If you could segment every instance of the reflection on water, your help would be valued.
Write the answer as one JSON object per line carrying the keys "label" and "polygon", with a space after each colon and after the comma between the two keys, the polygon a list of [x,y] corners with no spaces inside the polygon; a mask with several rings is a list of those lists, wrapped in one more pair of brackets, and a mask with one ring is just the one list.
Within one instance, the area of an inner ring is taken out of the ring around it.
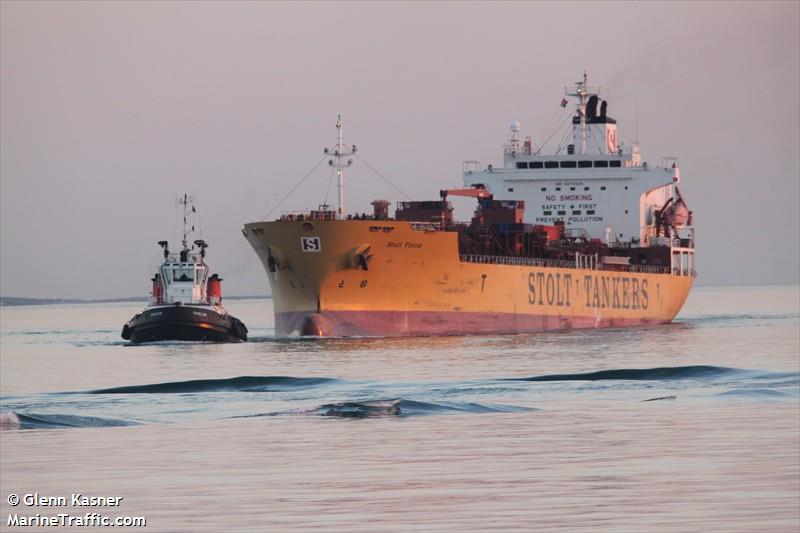
{"label": "reflection on water", "polygon": [[[696,289],[676,323],[664,327],[543,333],[532,335],[403,339],[274,340],[270,300],[231,302],[229,307],[249,325],[252,342],[241,344],[173,343],[127,346],[118,333],[137,305],[121,304],[0,308],[0,481],[3,523],[12,509],[5,499],[10,492],[68,496],[74,492],[124,496],[124,505],[108,515],[144,515],[153,531],[278,531],[304,529],[395,531],[577,530],[692,531],[700,530],[797,531],[800,524],[800,318],[798,287]],[[13,512],[48,514],[52,509],[16,507]]]}

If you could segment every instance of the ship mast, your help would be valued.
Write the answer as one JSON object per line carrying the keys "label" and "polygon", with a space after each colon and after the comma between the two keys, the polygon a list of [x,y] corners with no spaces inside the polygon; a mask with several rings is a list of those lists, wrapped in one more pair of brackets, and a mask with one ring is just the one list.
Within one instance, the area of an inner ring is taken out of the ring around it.
{"label": "ship mast", "polygon": [[337,132],[337,143],[333,149],[324,148],[324,154],[332,153],[333,159],[329,159],[329,166],[336,169],[337,173],[338,189],[338,206],[336,218],[340,220],[344,219],[344,176],[343,169],[351,166],[353,162],[351,158],[343,162],[343,158],[353,155],[357,151],[355,146],[349,147],[343,143],[343,130],[342,126],[341,115],[338,115],[336,124]]}
{"label": "ship mast", "polygon": [[586,72],[584,72],[582,81],[575,82],[575,88],[572,93],[565,87],[565,95],[572,96],[577,98],[576,110],[580,121],[580,138],[581,142],[579,154],[586,154],[587,129],[586,118],[586,107],[588,99],[591,95],[599,93],[599,89],[589,87],[588,85]]}
{"label": "ship mast", "polygon": [[184,193],[184,197],[178,199],[178,203],[183,206],[183,227],[182,250],[186,252],[189,252],[188,243],[188,237],[190,233],[194,231],[194,226],[190,224],[189,219],[192,213],[197,213],[193,203],[193,197]]}

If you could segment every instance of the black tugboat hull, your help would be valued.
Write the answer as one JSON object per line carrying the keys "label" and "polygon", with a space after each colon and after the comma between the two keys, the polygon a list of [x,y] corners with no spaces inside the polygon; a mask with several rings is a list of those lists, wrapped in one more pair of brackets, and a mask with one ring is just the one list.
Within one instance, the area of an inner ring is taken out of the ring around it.
{"label": "black tugboat hull", "polygon": [[242,342],[247,340],[247,327],[238,319],[228,314],[223,316],[212,309],[188,306],[165,306],[148,309],[135,316],[123,327],[122,338],[135,343],[151,342],[167,340],[193,341],[230,342]]}

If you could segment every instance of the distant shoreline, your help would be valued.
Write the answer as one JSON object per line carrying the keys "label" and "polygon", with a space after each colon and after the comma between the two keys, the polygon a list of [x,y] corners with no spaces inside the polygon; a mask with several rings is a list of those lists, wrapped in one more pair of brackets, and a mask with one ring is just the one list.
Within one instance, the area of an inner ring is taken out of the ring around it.
{"label": "distant shoreline", "polygon": [[[147,302],[148,298],[140,297],[93,299],[53,298],[4,297],[0,295],[0,307],[5,307],[35,305],[77,304],[117,303],[128,302]],[[241,300],[264,299],[271,299],[271,295],[259,295],[257,296],[226,296],[225,300]]]}

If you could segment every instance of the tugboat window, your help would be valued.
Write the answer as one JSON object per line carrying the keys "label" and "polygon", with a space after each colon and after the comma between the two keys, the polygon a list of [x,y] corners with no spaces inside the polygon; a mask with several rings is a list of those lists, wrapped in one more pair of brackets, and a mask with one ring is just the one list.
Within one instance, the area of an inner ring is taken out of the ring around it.
{"label": "tugboat window", "polygon": [[543,162],[539,161],[533,161],[529,163],[529,167],[533,169],[540,169],[544,167]]}
{"label": "tugboat window", "polygon": [[591,168],[592,166],[592,161],[583,160],[578,162],[578,167],[581,168]]}
{"label": "tugboat window", "polygon": [[174,281],[179,282],[194,282],[194,268],[176,268],[174,271]]}
{"label": "tugboat window", "polygon": [[545,164],[545,168],[559,168],[559,164],[558,161],[546,161]]}
{"label": "tugboat window", "polygon": [[596,160],[598,161],[594,161],[594,164],[595,168],[607,168],[608,166],[608,161],[602,160]]}
{"label": "tugboat window", "polygon": [[619,160],[612,160],[608,163],[610,163],[610,167],[621,167],[621,161]]}

